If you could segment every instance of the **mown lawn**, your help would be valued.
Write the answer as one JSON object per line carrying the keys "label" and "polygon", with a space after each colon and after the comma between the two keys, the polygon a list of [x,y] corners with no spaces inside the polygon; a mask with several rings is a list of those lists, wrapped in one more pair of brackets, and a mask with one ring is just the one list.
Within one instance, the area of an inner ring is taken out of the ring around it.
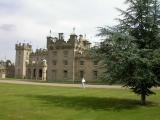
{"label": "mown lawn", "polygon": [[154,91],[158,94],[151,96],[147,98],[147,106],[141,106],[139,101],[139,97],[128,90],[122,89],[88,89],[76,88],[54,87],[41,86],[25,85],[0,84],[0,120],[160,120],[160,90]]}

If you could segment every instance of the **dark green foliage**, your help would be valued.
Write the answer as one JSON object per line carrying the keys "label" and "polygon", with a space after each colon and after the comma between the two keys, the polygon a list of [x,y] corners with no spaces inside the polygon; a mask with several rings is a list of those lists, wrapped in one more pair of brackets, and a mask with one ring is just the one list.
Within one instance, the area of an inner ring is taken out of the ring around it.
{"label": "dark green foliage", "polygon": [[111,83],[118,82],[123,83],[123,85],[130,88],[137,94],[141,95],[141,103],[145,105],[145,97],[154,93],[150,89],[159,85],[160,77],[160,48],[159,50],[160,44],[160,20],[159,5],[157,0],[128,0],[125,2],[129,4],[129,8],[125,11],[118,9],[123,15],[123,19],[118,19],[120,23],[116,27],[99,28],[99,36],[105,37],[104,41],[101,44],[98,48],[95,48],[96,53],[100,54],[100,58],[105,64],[106,71],[104,75],[105,80],[109,81]]}
{"label": "dark green foliage", "polygon": [[127,33],[130,35],[135,37],[136,39],[136,41],[135,41],[138,45],[139,48],[147,48],[152,49],[159,48],[160,44],[160,38],[159,31],[160,29],[158,25],[160,25],[160,16],[159,5],[157,0],[127,0],[126,3],[129,3],[129,8],[126,10],[125,11],[118,9],[122,14],[123,15],[123,19],[117,19],[121,22],[120,23],[118,26],[118,28],[122,31]]}
{"label": "dark green foliage", "polygon": [[154,73],[157,77],[157,78],[160,82],[160,49],[155,49],[157,50],[154,50],[152,58],[152,69]]}

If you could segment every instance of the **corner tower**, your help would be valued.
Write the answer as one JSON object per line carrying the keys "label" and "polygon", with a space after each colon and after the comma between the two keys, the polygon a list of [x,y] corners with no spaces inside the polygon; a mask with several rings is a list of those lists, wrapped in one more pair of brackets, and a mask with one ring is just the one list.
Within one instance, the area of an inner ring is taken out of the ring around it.
{"label": "corner tower", "polygon": [[24,43],[22,44],[20,43],[15,45],[16,53],[15,68],[15,77],[18,78],[26,78],[26,66],[29,62],[29,56],[32,51],[32,47],[31,45],[27,43],[28,44]]}

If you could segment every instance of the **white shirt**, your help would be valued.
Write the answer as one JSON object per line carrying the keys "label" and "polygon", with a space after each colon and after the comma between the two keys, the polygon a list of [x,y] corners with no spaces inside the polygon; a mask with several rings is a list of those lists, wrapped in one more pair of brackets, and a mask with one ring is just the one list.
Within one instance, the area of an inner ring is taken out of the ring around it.
{"label": "white shirt", "polygon": [[82,80],[83,84],[85,81],[84,77]]}

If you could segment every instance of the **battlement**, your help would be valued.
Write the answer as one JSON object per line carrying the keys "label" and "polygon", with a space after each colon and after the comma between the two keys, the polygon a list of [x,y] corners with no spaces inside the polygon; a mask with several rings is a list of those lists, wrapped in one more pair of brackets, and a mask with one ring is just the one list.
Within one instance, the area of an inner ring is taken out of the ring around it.
{"label": "battlement", "polygon": [[[56,38],[58,37],[50,37],[52,36],[47,37],[47,48],[50,49],[63,49],[70,48],[74,48],[75,44],[79,43],[78,42],[78,38],[76,34],[71,34],[69,40],[65,41],[64,38],[64,37],[63,33],[59,33],[58,36],[60,37]],[[80,36],[81,38],[82,40],[82,36]]]}
{"label": "battlement", "polygon": [[27,50],[32,51],[32,45],[31,45],[28,43],[18,43],[20,44],[16,44],[15,47],[16,50]]}
{"label": "battlement", "polygon": [[36,51],[31,53],[30,55],[32,56],[37,55],[47,55],[47,50],[45,49],[36,49]]}
{"label": "battlement", "polygon": [[71,48],[72,46],[72,45],[67,43],[64,39],[63,37],[63,33],[59,33],[59,38],[55,37],[47,37],[47,47],[48,51],[50,49],[58,49],[63,48],[61,49],[66,48]]}

